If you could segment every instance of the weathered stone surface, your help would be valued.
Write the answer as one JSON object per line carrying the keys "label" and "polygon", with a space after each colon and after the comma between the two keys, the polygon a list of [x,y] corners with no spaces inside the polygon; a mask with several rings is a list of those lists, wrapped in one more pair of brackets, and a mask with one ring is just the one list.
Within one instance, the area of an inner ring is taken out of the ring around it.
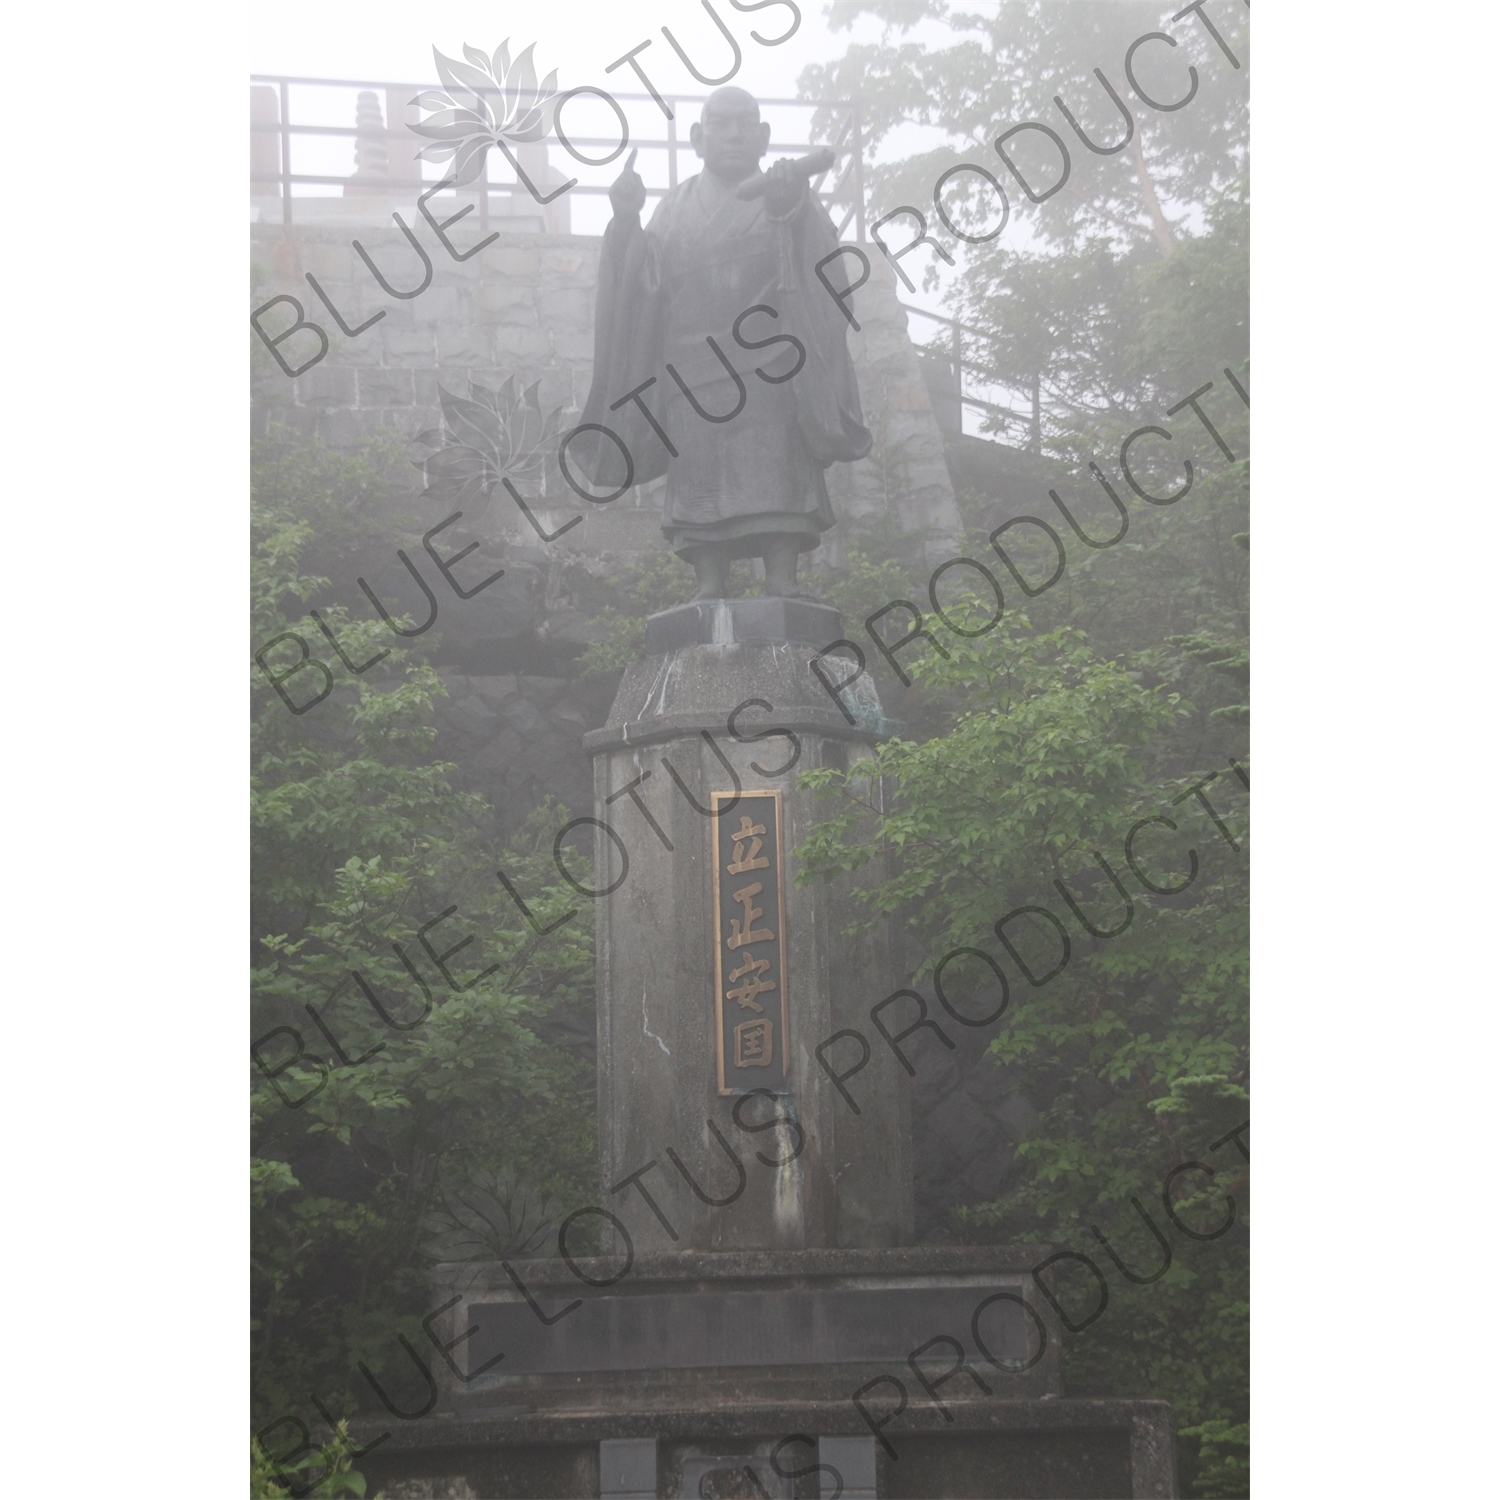
{"label": "weathered stone surface", "polygon": [[[854,1364],[898,1364],[937,1329],[966,1324],[979,1300],[973,1288],[962,1284],[891,1286],[885,1276],[878,1286],[807,1289],[780,1285],[729,1291],[720,1281],[685,1291],[586,1299],[578,1312],[551,1329],[540,1323],[524,1300],[468,1305],[467,1316],[477,1330],[469,1347],[471,1365],[477,1368],[503,1352],[507,1381],[518,1375],[611,1373]],[[986,1342],[997,1358],[1020,1365],[1030,1356],[1031,1329],[1019,1307],[1008,1303],[997,1309]],[[1019,1296],[1020,1282],[1006,1285]]]}
{"label": "weathered stone surface", "polygon": [[[725,1402],[838,1399],[879,1373],[908,1370],[907,1357],[939,1335],[957,1337],[970,1358],[993,1375],[994,1399],[1015,1402],[1061,1393],[1060,1333],[1053,1311],[1030,1283],[1029,1268],[1050,1253],[1050,1246],[1030,1246],[654,1254],[578,1258],[570,1270],[560,1258],[440,1267],[433,1295],[451,1306],[433,1322],[446,1342],[472,1327],[460,1371],[490,1370],[470,1377],[438,1372],[442,1410],[541,1410],[637,1409],[704,1404],[711,1394]],[[951,1352],[933,1361],[935,1374],[952,1362]],[[980,1341],[999,1364],[981,1358]],[[539,1319],[528,1298],[554,1321]]]}
{"label": "weathered stone surface", "polygon": [[[882,1450],[877,1453],[876,1493],[881,1496],[1073,1497],[1078,1500],[1168,1500],[1177,1494],[1171,1407],[1160,1401],[1104,1399],[998,1400],[965,1390],[962,1377],[941,1388],[944,1411],[917,1391],[905,1411],[882,1429],[895,1451],[894,1461]],[[402,1476],[441,1476],[451,1485],[461,1476],[475,1494],[498,1500],[521,1496],[598,1496],[598,1443],[605,1438],[650,1437],[657,1441],[661,1480],[681,1467],[680,1447],[718,1444],[724,1452],[795,1434],[865,1436],[871,1433],[845,1391],[841,1399],[754,1401],[684,1405],[663,1400],[647,1411],[621,1406],[578,1412],[438,1413],[407,1423],[387,1421],[353,1423],[356,1440],[367,1443],[388,1432],[389,1438],[359,1463],[375,1487]],[[798,1481],[798,1496],[818,1496],[816,1474]],[[671,1497],[683,1493],[664,1484],[658,1493]],[[799,1446],[785,1457],[800,1459],[808,1450]]]}
{"label": "weathered stone surface", "polygon": [[646,657],[700,644],[769,644],[796,642],[822,647],[838,639],[843,633],[842,617],[835,608],[806,600],[771,597],[696,601],[647,617]]}
{"label": "weathered stone surface", "polygon": [[340,409],[355,406],[357,386],[355,371],[348,368],[328,367],[326,363],[316,366],[297,379],[296,393],[299,404],[326,410]]}
{"label": "weathered stone surface", "polygon": [[361,370],[359,377],[359,397],[361,405],[367,407],[411,407],[414,401],[413,371],[405,368],[382,367]]}
{"label": "weathered stone surface", "polygon": [[[893,732],[897,726],[884,715],[877,692],[867,673],[839,692],[840,699],[854,719],[853,724],[809,667],[816,653],[807,646],[788,642],[777,645],[742,643],[691,647],[631,663],[623,677],[607,725],[585,737],[585,747],[594,753],[610,746],[640,745],[712,727],[727,736],[728,716],[738,705],[756,697],[772,702],[777,727],[838,740],[868,741]],[[836,687],[854,664],[845,660],[834,679]],[[747,713],[746,730],[762,727],[760,719]]]}
{"label": "weathered stone surface", "polygon": [[381,1493],[388,1500],[482,1500],[463,1475],[440,1475],[392,1480],[382,1487]]}
{"label": "weathered stone surface", "polygon": [[[890,963],[883,928],[853,945],[842,934],[854,919],[851,878],[798,888],[796,848],[823,814],[812,794],[796,787],[797,768],[856,764],[871,732],[846,721],[808,670],[809,647],[782,645],[695,645],[633,664],[623,678],[606,728],[585,737],[595,760],[595,817],[612,827],[631,863],[624,870],[607,837],[596,842],[593,889],[612,893],[595,905],[598,974],[601,1202],[614,1203],[643,1248],[715,1249],[906,1244],[913,1235],[907,1082],[887,1048],[872,1052],[859,1072],[860,1116],[832,1088],[815,1048],[841,1030],[864,1027],[871,995],[884,993]],[[672,1147],[697,1183],[722,1183],[727,1165],[712,1129],[728,1139],[741,1133],[717,1081],[711,849],[711,792],[776,788],[782,799],[790,1072],[774,1103],[802,1132],[804,1150],[792,1157],[787,1126],[772,1151],[786,1164],[749,1178],[734,1213],[716,1213],[677,1179],[657,1173],[670,1231],[635,1197],[617,1198],[619,1182]],[[777,726],[783,737],[746,744],[729,734],[729,715],[756,697],[773,706],[739,724],[741,737]],[[633,783],[672,848],[621,793]],[[866,716],[883,718],[872,688]]]}

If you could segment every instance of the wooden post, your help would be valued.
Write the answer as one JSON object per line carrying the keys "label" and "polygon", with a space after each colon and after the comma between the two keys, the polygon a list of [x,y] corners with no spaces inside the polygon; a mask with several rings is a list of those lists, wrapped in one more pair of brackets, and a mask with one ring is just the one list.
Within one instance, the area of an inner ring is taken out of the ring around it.
{"label": "wooden post", "polygon": [[279,196],[281,192],[280,173],[280,149],[275,133],[279,124],[279,108],[276,90],[266,85],[252,85],[250,92],[252,197]]}
{"label": "wooden post", "polygon": [[289,229],[292,224],[290,128],[289,123],[289,84],[283,78],[279,83],[281,155],[281,191],[283,198],[283,225]]}

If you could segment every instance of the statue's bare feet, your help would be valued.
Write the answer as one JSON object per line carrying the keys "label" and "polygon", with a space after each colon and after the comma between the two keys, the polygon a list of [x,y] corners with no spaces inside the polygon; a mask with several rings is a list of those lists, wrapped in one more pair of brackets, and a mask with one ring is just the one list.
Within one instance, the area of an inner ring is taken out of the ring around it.
{"label": "statue's bare feet", "polygon": [[768,544],[763,555],[765,570],[765,591],[768,596],[793,598],[806,596],[798,589],[796,576],[800,552],[796,540],[778,540]]}
{"label": "statue's bare feet", "polygon": [[726,597],[730,560],[723,548],[709,545],[700,548],[691,558],[699,588],[694,600],[701,601],[722,599]]}

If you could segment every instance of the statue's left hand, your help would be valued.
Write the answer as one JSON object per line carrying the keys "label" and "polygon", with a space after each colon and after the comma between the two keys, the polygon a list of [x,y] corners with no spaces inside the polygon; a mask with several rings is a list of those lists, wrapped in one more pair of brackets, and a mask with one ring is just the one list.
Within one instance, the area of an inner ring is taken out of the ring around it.
{"label": "statue's left hand", "polygon": [[766,172],[765,205],[767,214],[776,218],[786,218],[799,206],[808,193],[808,183],[805,177],[792,171],[793,162],[788,158],[783,158],[774,163]]}
{"label": "statue's left hand", "polygon": [[614,216],[638,219],[647,199],[644,182],[634,169],[638,151],[633,149],[623,170],[608,190]]}

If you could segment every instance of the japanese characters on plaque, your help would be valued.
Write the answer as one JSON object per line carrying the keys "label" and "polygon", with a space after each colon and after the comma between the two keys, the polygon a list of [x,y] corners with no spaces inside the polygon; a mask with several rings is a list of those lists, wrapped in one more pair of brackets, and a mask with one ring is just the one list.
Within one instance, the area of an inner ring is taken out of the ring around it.
{"label": "japanese characters on plaque", "polygon": [[715,999],[719,1093],[732,1094],[783,1083],[789,1072],[788,1003],[786,984],[781,811],[778,791],[741,793],[713,793],[714,811],[732,802],[730,810],[712,819],[716,930]]}

